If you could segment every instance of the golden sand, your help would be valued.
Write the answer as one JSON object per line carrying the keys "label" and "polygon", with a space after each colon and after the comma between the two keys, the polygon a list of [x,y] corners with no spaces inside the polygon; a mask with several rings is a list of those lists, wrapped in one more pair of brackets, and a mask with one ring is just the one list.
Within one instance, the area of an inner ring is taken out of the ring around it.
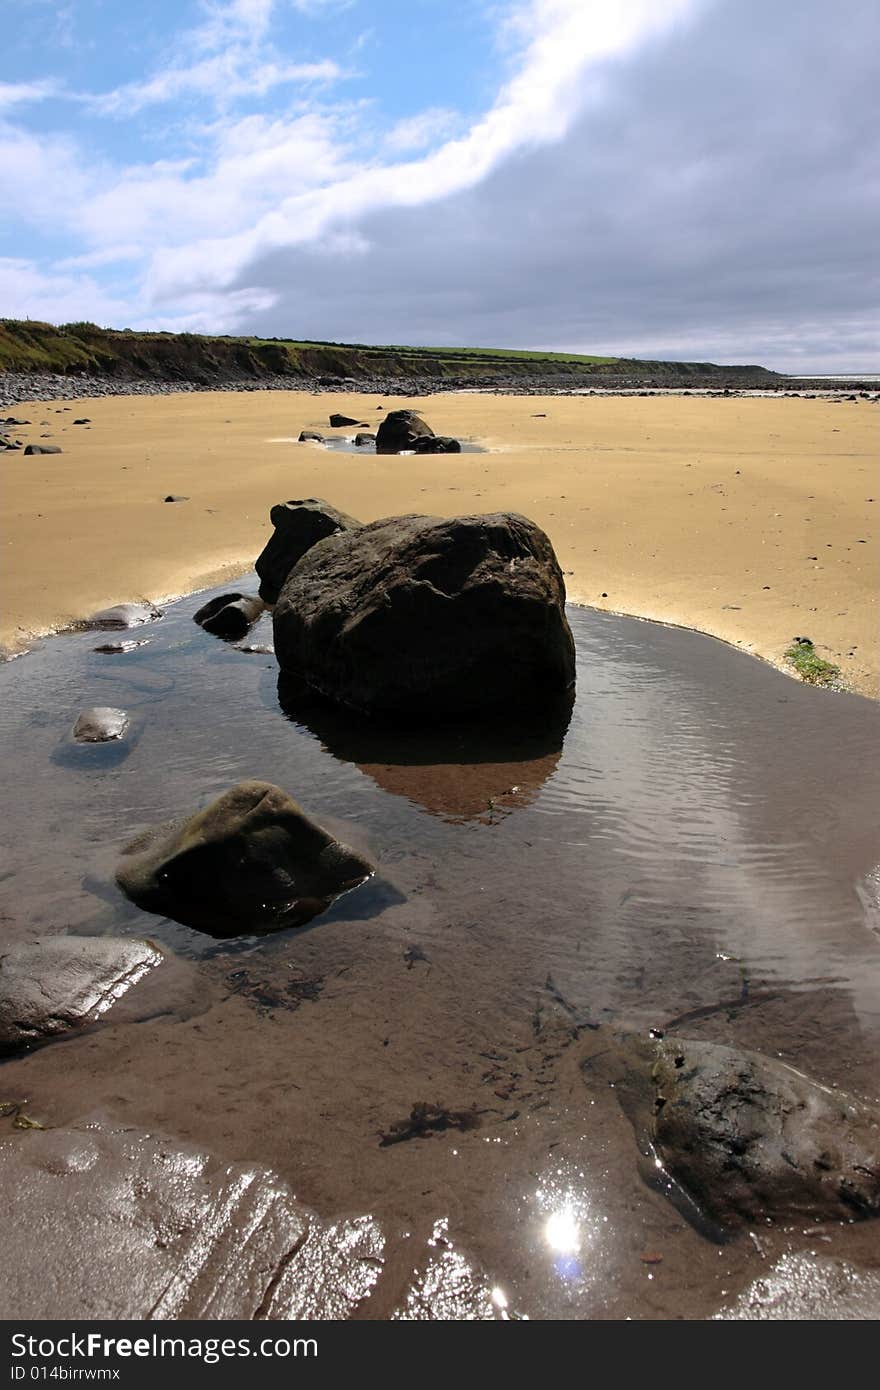
{"label": "golden sand", "polygon": [[[577,603],[701,629],[778,664],[794,635],[810,636],[819,655],[839,665],[846,687],[880,698],[880,644],[877,621],[878,405],[788,398],[628,397],[511,397],[461,393],[420,399],[296,392],[217,392],[28,404],[13,411],[32,423],[13,432],[24,441],[61,444],[62,455],[3,454],[2,529],[5,558],[0,639],[11,648],[108,604],[139,599],[157,600],[235,578],[251,568],[270,531],[268,508],[277,501],[316,495],[365,520],[410,512],[446,515],[514,509],[532,518],[550,534],[565,573],[569,597]],[[329,431],[328,415],[338,411],[377,427],[379,407],[418,409],[437,432],[479,441],[489,452],[414,457],[354,455],[293,442],[302,428]],[[168,493],[187,496],[184,502],[164,503]]]}

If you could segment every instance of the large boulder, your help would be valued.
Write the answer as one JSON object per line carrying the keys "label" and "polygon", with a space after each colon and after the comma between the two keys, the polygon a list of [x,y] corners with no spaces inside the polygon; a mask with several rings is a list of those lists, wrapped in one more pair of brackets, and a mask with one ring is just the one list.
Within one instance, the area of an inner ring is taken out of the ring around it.
{"label": "large boulder", "polygon": [[57,936],[5,947],[0,958],[0,1051],[7,1051],[49,1039],[97,1020],[133,985],[163,960],[160,952],[152,943],[134,939],[96,938]]}
{"label": "large boulder", "polygon": [[321,541],[290,571],[274,615],[275,651],[282,670],[328,698],[365,711],[384,710],[416,716],[453,714],[495,706],[510,710],[547,704],[574,685],[574,644],[564,611],[565,584],[549,539],[534,523],[517,514],[503,513],[449,519],[415,516],[388,519]]}
{"label": "large boulder", "polygon": [[168,822],[145,832],[126,847],[115,877],[126,894],[144,910],[169,917],[219,938],[299,926],[327,908],[335,898],[368,879],[374,868],[364,857],[345,846],[307,816],[294,800],[273,784],[247,780],[236,785],[203,810],[185,820]]}
{"label": "large boulder", "polygon": [[268,604],[274,604],[289,572],[305,553],[319,541],[337,532],[357,529],[361,523],[320,499],[309,498],[279,503],[271,508],[270,518],[275,530],[257,560],[255,567],[260,578],[259,597]]}
{"label": "large boulder", "polygon": [[845,1222],[880,1214],[880,1110],[843,1091],[826,1087],[774,1058],[713,1043],[669,1036],[653,1042],[622,1039],[587,1069],[614,1082],[619,1100],[633,1121],[644,1148],[671,1180],[670,1197],[679,1189],[694,1204],[692,1209],[731,1229],[772,1219]]}
{"label": "large boulder", "polygon": [[379,426],[376,438],[376,453],[397,453],[403,450],[412,449],[416,440],[432,436],[434,432],[420,416],[412,410],[403,409],[389,412]]}

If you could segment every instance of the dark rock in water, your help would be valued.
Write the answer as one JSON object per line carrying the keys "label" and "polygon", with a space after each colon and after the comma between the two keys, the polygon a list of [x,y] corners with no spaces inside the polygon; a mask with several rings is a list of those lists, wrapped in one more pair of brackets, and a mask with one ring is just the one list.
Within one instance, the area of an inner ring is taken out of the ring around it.
{"label": "dark rock in water", "polygon": [[376,438],[377,453],[397,453],[403,450],[412,449],[416,439],[433,436],[433,431],[416,412],[406,409],[389,412],[379,426]]}
{"label": "dark rock in water", "polygon": [[188,496],[169,494],[164,497],[163,501],[166,503],[175,503],[189,500]]}
{"label": "dark rock in water", "polygon": [[299,442],[313,442],[324,443],[324,435],[314,431],[302,430],[299,436]]}
{"label": "dark rock in water", "polygon": [[143,940],[57,936],[4,948],[0,961],[0,1050],[6,1051],[51,1038],[98,1019],[134,984],[163,960],[158,948]]}
{"label": "dark rock in water", "polygon": [[574,644],[564,611],[565,586],[550,540],[533,522],[514,513],[439,519],[420,515],[388,519],[318,542],[288,574],[274,616],[275,650],[282,670],[328,698],[365,711],[384,710],[420,717],[500,707],[509,711],[548,704],[574,684]]}
{"label": "dark rock in water", "polygon": [[192,818],[159,826],[141,835],[126,848],[117,872],[117,882],[142,909],[169,917],[217,937],[229,937],[301,925],[328,907],[333,899],[364,882],[374,871],[368,860],[335,840],[327,831],[309,819],[296,802],[272,784],[252,781],[238,784]]}
{"label": "dark rock in water", "polygon": [[621,1065],[615,1084],[621,1102],[667,1172],[701,1210],[729,1229],[765,1220],[845,1221],[880,1214],[880,1110],[849,1094],[820,1085],[789,1066],[756,1053],[668,1035],[651,1043],[621,1040]]}
{"label": "dark rock in water", "polygon": [[[4,1174],[4,1258],[0,1265],[0,1317],[7,1319],[118,1319],[178,1321],[349,1319],[368,1300],[382,1272],[386,1236],[376,1219],[363,1214],[328,1223],[297,1201],[277,1172],[248,1163],[229,1163],[189,1145],[132,1127],[91,1119],[78,1128],[55,1128],[0,1140],[0,1159]],[[435,1300],[447,1316],[451,1291],[435,1278]]]}
{"label": "dark rock in water", "polygon": [[194,621],[214,635],[227,639],[239,639],[245,635],[263,612],[266,606],[264,602],[256,596],[237,593],[228,593],[212,599],[195,613]]}
{"label": "dark rock in water", "polygon": [[355,447],[363,447],[376,441],[376,434],[368,432],[360,432],[355,435]]}
{"label": "dark rock in water", "polygon": [[40,455],[59,454],[63,452],[60,446],[52,445],[40,445],[31,443],[26,446],[24,450],[24,455]]}
{"label": "dark rock in water", "polygon": [[359,423],[356,418],[347,416],[339,413],[330,414],[329,421],[331,428],[343,428],[354,425]]}
{"label": "dark rock in water", "polygon": [[154,621],[164,616],[162,611],[149,605],[139,604],[120,604],[98,612],[85,621],[85,628],[103,630],[123,630]]}
{"label": "dark rock in water", "polygon": [[112,655],[123,654],[149,644],[151,639],[132,639],[109,643],[102,644],[94,648],[95,653]]}
{"label": "dark rock in water", "polygon": [[128,725],[128,716],[125,711],[110,707],[93,707],[80,714],[73,728],[73,739],[79,743],[103,743],[122,738]]}
{"label": "dark rock in water", "polygon": [[271,509],[270,518],[275,530],[256,562],[255,567],[260,579],[259,595],[267,604],[274,604],[290,571],[307,551],[318,542],[338,532],[358,529],[360,525],[355,519],[342,513],[321,499],[301,499],[278,504]]}
{"label": "dark rock in water", "polygon": [[250,654],[269,655],[274,655],[274,647],[268,644],[249,644],[236,648],[244,653]]}
{"label": "dark rock in water", "polygon": [[420,436],[413,441],[412,448],[415,453],[420,454],[447,453],[461,452],[461,443],[452,437],[431,435]]}

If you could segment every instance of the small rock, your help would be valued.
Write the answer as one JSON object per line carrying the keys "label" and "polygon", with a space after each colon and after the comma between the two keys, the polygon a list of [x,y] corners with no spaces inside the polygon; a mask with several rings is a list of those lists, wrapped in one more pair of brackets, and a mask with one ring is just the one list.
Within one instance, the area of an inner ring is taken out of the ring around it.
{"label": "small rock", "polygon": [[110,707],[94,707],[80,713],[73,729],[73,739],[79,743],[101,743],[121,739],[128,725],[128,716],[125,711]]}
{"label": "small rock", "polygon": [[348,427],[359,423],[356,418],[337,413],[329,416],[329,423],[331,427],[335,429]]}
{"label": "small rock", "polygon": [[228,593],[212,599],[195,613],[194,621],[212,634],[223,638],[236,640],[243,637],[264,611],[266,606],[264,602],[256,596],[237,593]]}
{"label": "small rock", "polygon": [[31,444],[26,445],[24,452],[25,456],[59,454],[63,452],[61,446],[51,445]]}

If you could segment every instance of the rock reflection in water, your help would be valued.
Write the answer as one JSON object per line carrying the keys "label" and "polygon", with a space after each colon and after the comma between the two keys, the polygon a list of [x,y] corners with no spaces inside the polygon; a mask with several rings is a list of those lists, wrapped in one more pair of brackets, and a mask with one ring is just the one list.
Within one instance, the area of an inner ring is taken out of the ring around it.
{"label": "rock reflection in water", "polygon": [[354,765],[385,791],[418,804],[432,814],[454,823],[478,820],[490,823],[531,803],[557,768],[572,713],[573,693],[552,702],[540,714],[508,720],[493,715],[483,720],[459,720],[445,724],[422,725],[362,716],[317,697],[294,678],[282,672],[278,684],[278,699],[287,718],[315,735],[334,759]]}

